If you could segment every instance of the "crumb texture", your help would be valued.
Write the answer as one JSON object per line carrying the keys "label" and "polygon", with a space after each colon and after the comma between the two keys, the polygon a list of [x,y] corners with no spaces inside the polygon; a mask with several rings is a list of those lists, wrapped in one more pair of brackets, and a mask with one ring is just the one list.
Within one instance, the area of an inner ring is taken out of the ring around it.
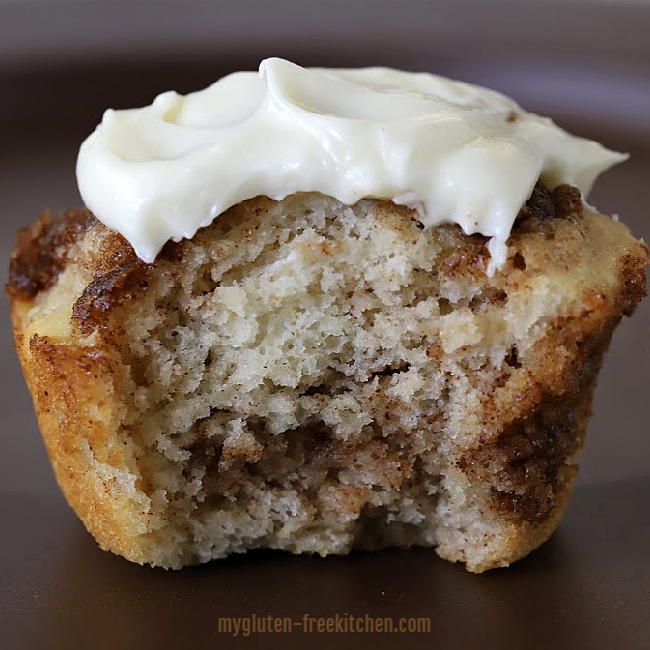
{"label": "crumb texture", "polygon": [[279,202],[259,198],[237,205],[189,241],[168,244],[152,266],[139,261],[126,241],[82,212],[65,215],[53,235],[50,220],[24,232],[12,260],[10,283],[16,342],[55,471],[66,496],[100,544],[131,559],[174,568],[260,547],[321,554],[346,553],[355,548],[419,545],[436,547],[439,554],[478,572],[507,564],[531,551],[551,534],[567,502],[588,417],[594,379],[616,323],[644,294],[645,247],[621,224],[583,209],[578,195],[566,185],[552,193],[539,185],[514,227],[506,267],[489,278],[486,240],[448,225],[425,231],[413,212],[384,201],[365,200],[349,207],[317,194],[297,194]]}

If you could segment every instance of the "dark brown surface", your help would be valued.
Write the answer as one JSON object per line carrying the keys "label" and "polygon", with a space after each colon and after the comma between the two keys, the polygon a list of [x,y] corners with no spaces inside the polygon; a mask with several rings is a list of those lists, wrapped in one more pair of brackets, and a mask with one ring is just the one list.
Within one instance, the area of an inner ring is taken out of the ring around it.
{"label": "dark brown surface", "polygon": [[9,263],[9,275],[6,289],[9,295],[26,299],[33,298],[40,292],[53,286],[65,266],[67,250],[78,241],[95,220],[91,213],[85,209],[76,209],[53,215],[48,211],[44,212],[36,222],[18,231],[16,238],[16,246]]}
{"label": "dark brown surface", "polygon": [[[347,558],[296,557],[278,552],[258,552],[176,572],[141,567],[99,550],[59,496],[43,497],[4,493],[0,498],[0,516],[5,533],[0,537],[0,616],[4,648],[266,648],[451,648],[574,648],[614,648],[621,650],[646,648],[650,632],[650,507],[650,480],[579,488],[557,533],[546,545],[512,567],[477,576],[437,558],[431,550],[357,552]],[[328,634],[324,633],[258,634],[241,639],[218,631],[218,617],[249,616],[253,614],[301,618],[305,614],[327,616],[346,613],[379,617],[431,617],[431,634]]]}
{"label": "dark brown surface", "polygon": [[[99,551],[59,497],[36,426],[31,404],[11,344],[6,298],[0,323],[0,409],[3,419],[0,456],[0,648],[153,647],[290,647],[509,648],[644,648],[650,635],[650,479],[650,464],[650,300],[643,301],[633,319],[622,321],[601,374],[576,493],[557,535],[544,548],[510,569],[476,577],[437,559],[430,551],[394,551],[323,560],[260,553],[174,574],[138,567]],[[511,94],[528,109],[552,115],[562,126],[632,154],[631,160],[602,176],[589,200],[601,209],[619,214],[637,235],[650,239],[650,8],[561,3],[445,2],[407,0],[397,3],[341,0],[210,3],[126,2],[60,2],[0,3],[0,247],[4,283],[15,230],[33,221],[44,208],[60,211],[81,204],[75,187],[74,164],[78,145],[100,119],[103,108],[147,104],[155,93],[172,88],[182,92],[199,88],[230,70],[254,67],[263,55],[290,56],[302,64],[331,66],[381,64],[428,70],[491,86]],[[431,616],[433,634],[414,637],[301,635],[233,639],[215,633],[217,616],[332,614],[346,611],[377,616]]]}

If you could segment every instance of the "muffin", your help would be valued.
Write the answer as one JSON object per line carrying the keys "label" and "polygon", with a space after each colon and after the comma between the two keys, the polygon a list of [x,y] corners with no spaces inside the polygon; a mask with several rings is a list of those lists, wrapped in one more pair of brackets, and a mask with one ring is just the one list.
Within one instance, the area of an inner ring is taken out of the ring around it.
{"label": "muffin", "polygon": [[376,196],[348,202],[309,188],[273,198],[257,195],[236,202],[187,237],[165,243],[148,262],[134,244],[83,208],[52,216],[49,212],[20,233],[11,260],[8,286],[16,345],[56,477],[65,497],[101,547],[137,562],[175,569],[256,548],[283,549],[294,553],[343,554],[357,548],[425,546],[475,572],[505,566],[532,551],[552,534],[566,506],[574,482],[597,372],[615,326],[644,297],[647,248],[622,224],[587,207],[576,187],[541,174],[503,240],[503,259],[495,265],[494,233],[469,232],[463,224],[444,221],[431,225],[421,207]]}

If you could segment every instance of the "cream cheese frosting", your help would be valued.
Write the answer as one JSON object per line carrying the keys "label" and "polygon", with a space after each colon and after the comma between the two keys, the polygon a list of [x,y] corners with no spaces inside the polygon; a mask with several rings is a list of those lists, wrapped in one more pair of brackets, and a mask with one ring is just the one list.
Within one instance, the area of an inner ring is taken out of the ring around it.
{"label": "cream cheese frosting", "polygon": [[490,238],[491,270],[502,266],[507,257],[507,239],[516,216],[539,178],[551,187],[565,182],[577,186],[586,197],[597,175],[628,157],[608,150],[598,143],[569,134],[544,117],[523,111],[514,101],[495,91],[426,73],[410,73],[387,68],[341,69],[306,69],[280,58],[263,60],[258,72],[239,72],[227,76],[203,90],[183,96],[172,91],[158,95],[150,106],[127,110],[106,110],[99,126],[80,147],[76,176],[83,201],[101,222],[123,234],[143,261],[152,262],[166,241],[190,237],[236,203],[262,194],[277,200],[297,192],[321,192],[349,205],[363,198],[389,199],[416,209],[425,228],[455,222],[468,234],[479,233]]}

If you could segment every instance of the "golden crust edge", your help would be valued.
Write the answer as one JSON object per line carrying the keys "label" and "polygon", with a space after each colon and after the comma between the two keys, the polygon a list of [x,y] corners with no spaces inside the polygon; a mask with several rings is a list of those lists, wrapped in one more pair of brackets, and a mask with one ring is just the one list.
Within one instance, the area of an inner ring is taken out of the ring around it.
{"label": "golden crust edge", "polygon": [[[12,300],[11,309],[15,346],[34,405],[41,434],[58,484],[68,503],[103,550],[109,550],[137,563],[145,563],[151,560],[150,554],[142,544],[142,533],[147,531],[146,496],[140,491],[127,496],[113,478],[101,476],[93,465],[92,453],[112,454],[111,463],[126,472],[130,460],[127,451],[107,441],[118,442],[121,437],[119,433],[122,416],[119,412],[120,399],[114,399],[119,393],[118,376],[113,371],[119,362],[108,354],[97,355],[76,345],[51,344],[46,337],[24,336],[22,325],[29,306],[24,300]],[[91,395],[107,417],[100,419],[81,414]]]}

